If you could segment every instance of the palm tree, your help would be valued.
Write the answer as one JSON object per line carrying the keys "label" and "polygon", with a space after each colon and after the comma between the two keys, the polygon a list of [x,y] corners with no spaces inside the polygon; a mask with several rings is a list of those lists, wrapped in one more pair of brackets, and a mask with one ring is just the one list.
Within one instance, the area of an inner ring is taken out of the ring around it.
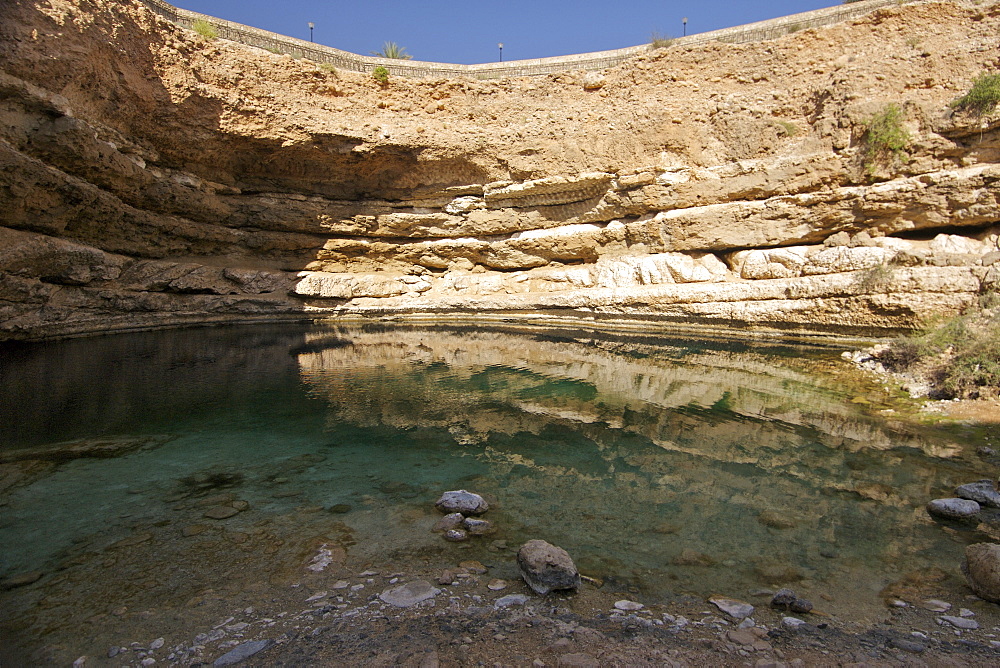
{"label": "palm tree", "polygon": [[412,59],[412,56],[406,52],[405,48],[400,46],[394,42],[385,42],[381,51],[374,51],[370,53],[373,55],[385,58],[407,60]]}

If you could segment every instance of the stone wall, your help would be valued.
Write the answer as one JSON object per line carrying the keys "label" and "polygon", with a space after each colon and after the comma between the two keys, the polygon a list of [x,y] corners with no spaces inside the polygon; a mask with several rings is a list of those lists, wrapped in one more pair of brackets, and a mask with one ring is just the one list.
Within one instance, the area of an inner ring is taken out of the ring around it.
{"label": "stone wall", "polygon": [[[648,50],[649,46],[645,44],[621,49],[547,58],[469,65],[390,59],[360,55],[175,7],[161,0],[141,0],[145,5],[161,16],[183,27],[192,28],[196,21],[203,20],[213,24],[221,38],[331,65],[340,69],[366,73],[380,65],[386,67],[391,75],[409,77],[466,77],[478,79],[495,79],[504,77],[535,76],[575,70],[599,70],[609,68]],[[673,46],[688,46],[713,41],[732,43],[747,43],[774,39],[799,30],[829,25],[859,18],[881,7],[900,4],[900,0],[864,0],[856,2],[674,39]]]}

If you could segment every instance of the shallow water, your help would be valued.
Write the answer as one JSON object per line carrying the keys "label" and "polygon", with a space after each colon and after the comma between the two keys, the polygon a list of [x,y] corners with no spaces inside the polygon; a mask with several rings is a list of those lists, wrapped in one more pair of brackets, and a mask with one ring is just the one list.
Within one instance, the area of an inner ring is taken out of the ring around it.
{"label": "shallow water", "polygon": [[[264,584],[293,582],[325,545],[337,559],[378,566],[453,564],[458,558],[513,558],[492,542],[543,538],[567,549],[584,572],[655,603],[684,593],[747,596],[758,588],[793,585],[836,614],[881,607],[880,590],[905,575],[939,568],[953,576],[970,533],[947,531],[926,517],[924,503],[985,472],[972,436],[890,423],[874,411],[881,406],[877,388],[850,386],[825,372],[839,365],[838,351],[563,331],[516,332],[476,328],[369,327],[358,329],[289,325],[171,331],[0,347],[0,579],[40,571],[39,581],[2,594],[4,605],[19,614],[4,632],[36,635],[36,644],[66,644],[83,626],[126,609],[180,610],[199,597],[247,596]],[[439,492],[459,487],[486,495],[498,534],[459,547],[430,532]],[[125,450],[115,457],[71,456],[52,443],[106,439]],[[222,520],[203,517],[207,509],[247,502],[242,512]]]}

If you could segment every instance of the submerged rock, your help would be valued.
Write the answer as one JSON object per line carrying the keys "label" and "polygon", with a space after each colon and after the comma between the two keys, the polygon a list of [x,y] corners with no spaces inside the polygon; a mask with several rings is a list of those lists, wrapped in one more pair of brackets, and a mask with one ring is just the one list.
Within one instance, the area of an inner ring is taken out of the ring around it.
{"label": "submerged rock", "polygon": [[450,513],[441,518],[432,529],[433,532],[445,532],[449,530],[461,527],[465,517],[460,513]]}
{"label": "submerged rock", "polygon": [[933,500],[927,504],[927,511],[931,515],[947,519],[965,519],[973,517],[979,513],[981,509],[980,505],[976,501],[958,498],[945,498]]}
{"label": "submerged rock", "polygon": [[489,509],[489,505],[482,496],[465,490],[445,491],[435,505],[441,512],[448,513],[460,513],[464,515],[480,515],[484,513]]}
{"label": "submerged rock", "polygon": [[978,543],[966,547],[966,557],[961,568],[972,591],[979,597],[992,602],[1000,603],[1000,544]]}
{"label": "submerged rock", "polygon": [[450,542],[462,542],[468,540],[469,536],[467,530],[460,528],[453,528],[444,532],[444,539]]}
{"label": "submerged rock", "polygon": [[554,590],[575,590],[579,588],[581,580],[578,570],[566,550],[537,539],[526,542],[520,549],[517,556],[517,565],[525,581],[536,593],[544,595]]}
{"label": "submerged rock", "polygon": [[495,527],[491,521],[474,518],[466,518],[463,522],[463,526],[470,535],[478,536],[489,535],[495,532]]}

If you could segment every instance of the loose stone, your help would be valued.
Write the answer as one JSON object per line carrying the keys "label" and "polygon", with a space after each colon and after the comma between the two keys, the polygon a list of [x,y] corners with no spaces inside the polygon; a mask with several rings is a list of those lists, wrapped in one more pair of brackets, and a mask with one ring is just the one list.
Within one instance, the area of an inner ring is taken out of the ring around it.
{"label": "loose stone", "polygon": [[487,574],[488,568],[479,561],[471,560],[459,562],[459,568],[463,569],[471,573],[480,574]]}
{"label": "loose stone", "polygon": [[979,513],[981,509],[979,503],[971,500],[956,498],[934,499],[927,504],[927,511],[931,515],[947,519],[965,519],[973,517]]}
{"label": "loose stone", "polygon": [[977,543],[966,547],[965,553],[966,557],[961,568],[972,591],[981,598],[995,603],[1000,602],[1000,545],[988,543]]}
{"label": "loose stone", "polygon": [[511,594],[503,597],[499,598],[494,601],[494,608],[499,609],[509,607],[513,605],[524,605],[529,600],[528,596],[521,594]]}
{"label": "loose stone", "polygon": [[543,596],[551,591],[566,589],[577,590],[582,582],[577,568],[566,551],[545,541],[536,539],[527,542],[518,551],[517,564],[522,576],[531,589]]}
{"label": "loose stone", "polygon": [[258,653],[271,645],[273,641],[265,639],[265,640],[250,641],[240,644],[227,653],[216,659],[213,665],[217,667],[222,666],[232,665],[244,660]]}
{"label": "loose stone", "polygon": [[975,630],[979,628],[979,623],[974,620],[956,616],[945,615],[938,618],[957,628],[968,630]]}
{"label": "loose stone", "polygon": [[792,617],[783,617],[781,621],[783,627],[795,631],[806,624],[806,622],[800,619]]}
{"label": "loose stone", "polygon": [[450,529],[445,531],[443,535],[445,539],[451,542],[462,542],[468,540],[469,537],[467,532],[463,529]]}
{"label": "loose stone", "polygon": [[154,650],[159,649],[165,644],[165,638],[161,637],[154,640],[150,643],[150,649]]}
{"label": "loose stone", "polygon": [[792,612],[801,613],[807,613],[811,612],[814,606],[811,602],[805,599],[796,598],[789,607]]}
{"label": "loose stone", "polygon": [[955,492],[956,496],[965,499],[974,501],[978,503],[982,506],[1000,508],[1000,492],[998,492],[995,483],[991,480],[987,479],[972,483],[965,484],[958,487]]}
{"label": "loose stone", "polygon": [[782,588],[775,593],[771,601],[771,607],[788,609],[796,599],[796,595],[793,590],[786,588]]}
{"label": "loose stone", "polygon": [[628,600],[620,600],[614,603],[614,607],[619,610],[626,611],[637,611],[642,609],[646,606],[640,603]]}
{"label": "loose stone", "polygon": [[725,613],[736,619],[740,620],[744,619],[752,614],[754,610],[754,606],[746,602],[724,597],[715,596],[708,600]]}
{"label": "loose stone", "polygon": [[445,532],[452,529],[460,528],[465,518],[461,513],[450,513],[439,519],[432,529],[433,532]]}
{"label": "loose stone", "polygon": [[508,585],[507,581],[500,579],[494,579],[489,582],[487,586],[489,590],[495,591],[499,591],[505,589]]}
{"label": "loose stone", "polygon": [[460,513],[464,515],[480,515],[484,513],[489,509],[489,505],[482,496],[465,490],[445,491],[434,505],[442,512],[447,513]]}
{"label": "loose stone", "polygon": [[381,592],[379,597],[382,601],[396,607],[407,608],[435,597],[441,590],[432,586],[431,583],[424,580],[419,580]]}
{"label": "loose stone", "polygon": [[953,606],[949,603],[935,599],[930,599],[922,602],[921,607],[934,612],[946,612]]}
{"label": "loose stone", "polygon": [[464,527],[470,535],[479,536],[488,535],[495,532],[495,527],[491,521],[473,518],[466,518],[463,522]]}

